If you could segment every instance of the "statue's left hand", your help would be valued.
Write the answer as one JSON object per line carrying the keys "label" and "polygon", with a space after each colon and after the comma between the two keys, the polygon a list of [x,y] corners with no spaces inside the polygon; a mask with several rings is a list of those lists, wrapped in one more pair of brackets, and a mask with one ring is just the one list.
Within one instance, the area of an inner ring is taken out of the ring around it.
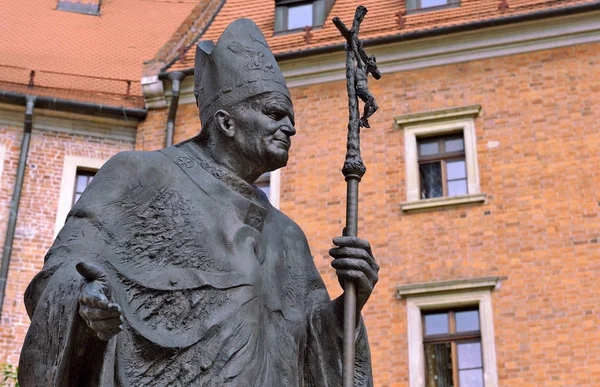
{"label": "statue's left hand", "polygon": [[331,249],[329,253],[334,259],[331,266],[336,269],[336,273],[342,288],[346,280],[354,282],[356,287],[357,299],[357,313],[358,315],[369,298],[378,279],[379,266],[375,261],[369,242],[357,237],[344,236],[335,238],[334,237],[333,242],[337,247]]}
{"label": "statue's left hand", "polygon": [[107,277],[100,267],[88,263],[80,262],[75,267],[78,272],[84,279],[81,288],[79,298],[79,313],[88,326],[100,340],[106,341],[122,331],[122,324],[124,321],[121,308],[118,304],[110,302],[111,291],[108,285]]}

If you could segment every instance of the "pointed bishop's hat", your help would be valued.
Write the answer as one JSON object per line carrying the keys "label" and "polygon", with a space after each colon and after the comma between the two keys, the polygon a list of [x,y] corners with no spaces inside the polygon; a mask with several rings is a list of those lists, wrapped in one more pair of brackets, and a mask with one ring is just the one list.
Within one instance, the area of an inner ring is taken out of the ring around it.
{"label": "pointed bishop's hat", "polygon": [[263,34],[253,21],[246,19],[237,19],[229,25],[215,44],[211,41],[200,41],[197,47],[195,59],[194,86],[194,92],[199,109],[202,126],[206,125],[219,109],[225,109],[243,101],[249,97],[267,92],[280,92],[292,102],[287,85]]}

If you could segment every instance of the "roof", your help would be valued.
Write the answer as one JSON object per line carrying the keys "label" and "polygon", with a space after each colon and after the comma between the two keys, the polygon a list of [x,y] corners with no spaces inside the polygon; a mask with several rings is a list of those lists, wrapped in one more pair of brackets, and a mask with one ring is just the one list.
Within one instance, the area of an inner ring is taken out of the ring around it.
{"label": "roof", "polygon": [[[60,98],[130,107],[143,107],[141,81],[144,59],[150,59],[181,25],[197,4],[199,0],[104,0],[100,8],[100,16],[88,15],[56,10],[58,0],[32,0],[24,1],[0,0],[1,17],[0,34],[3,38],[0,42],[0,89]],[[34,87],[28,88],[31,70],[35,70]]]}
{"label": "roof", "polygon": [[[425,11],[406,14],[406,0],[337,0],[329,14],[323,27],[312,29],[309,43],[305,37],[305,32],[285,33],[274,34],[275,1],[255,0],[228,0],[200,39],[216,41],[230,22],[237,18],[247,17],[252,19],[263,32],[274,54],[285,54],[340,44],[344,41],[336,27],[330,21],[333,16],[338,16],[349,26],[352,22],[356,7],[361,4],[367,7],[369,11],[361,25],[360,35],[363,40],[397,35],[411,32],[431,30],[451,26],[504,18],[516,15],[521,15],[549,9],[569,7],[575,5],[599,2],[592,0],[507,0],[508,8],[502,9],[500,0],[462,0],[460,6]],[[186,53],[183,59],[172,64],[168,70],[172,71],[192,68],[194,64],[196,45],[192,45]]]}

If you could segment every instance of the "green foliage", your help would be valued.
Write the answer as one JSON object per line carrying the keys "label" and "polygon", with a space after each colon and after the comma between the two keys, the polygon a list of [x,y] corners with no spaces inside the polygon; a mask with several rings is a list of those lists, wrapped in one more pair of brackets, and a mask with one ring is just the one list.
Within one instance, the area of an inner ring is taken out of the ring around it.
{"label": "green foliage", "polygon": [[18,367],[14,367],[13,365],[9,364],[0,364],[0,376],[1,386],[12,386],[19,387],[19,384],[17,378]]}

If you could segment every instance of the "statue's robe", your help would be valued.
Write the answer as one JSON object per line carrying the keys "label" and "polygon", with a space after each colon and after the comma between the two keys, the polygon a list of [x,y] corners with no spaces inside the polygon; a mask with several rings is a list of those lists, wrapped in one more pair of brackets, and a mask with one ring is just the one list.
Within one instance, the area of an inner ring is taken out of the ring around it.
{"label": "statue's robe", "polygon": [[[46,257],[43,270],[33,279],[24,296],[31,323],[21,355],[19,377],[21,387],[58,386],[287,386],[341,386],[342,328],[321,278],[314,264],[303,232],[292,220],[271,206],[264,194],[254,187],[254,197],[242,195],[204,169],[191,143],[152,152],[124,152],[113,157],[97,174],[70,213],[66,223]],[[123,331],[107,342],[97,339],[78,313],[78,299],[83,280],[74,267],[80,260],[99,266],[107,275],[111,300],[122,307]],[[361,320],[356,332],[356,386],[372,386],[372,378],[367,336]]]}

